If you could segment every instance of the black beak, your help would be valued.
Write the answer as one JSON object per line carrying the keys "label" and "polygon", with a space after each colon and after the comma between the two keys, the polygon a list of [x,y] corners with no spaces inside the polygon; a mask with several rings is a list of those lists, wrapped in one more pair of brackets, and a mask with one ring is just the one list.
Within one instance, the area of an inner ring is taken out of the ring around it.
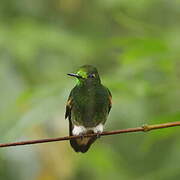
{"label": "black beak", "polygon": [[78,78],[83,78],[81,76],[73,73],[69,73],[66,75],[72,76]]}

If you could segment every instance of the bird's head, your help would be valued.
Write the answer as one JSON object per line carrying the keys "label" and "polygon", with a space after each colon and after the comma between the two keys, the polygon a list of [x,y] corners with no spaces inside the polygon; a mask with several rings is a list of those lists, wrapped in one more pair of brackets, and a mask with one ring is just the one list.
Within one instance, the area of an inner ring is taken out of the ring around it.
{"label": "bird's head", "polygon": [[80,67],[78,71],[76,72],[78,73],[68,73],[69,76],[76,77],[78,81],[78,83],[100,83],[100,78],[97,70],[94,66],[90,65],[85,65],[81,67]]}

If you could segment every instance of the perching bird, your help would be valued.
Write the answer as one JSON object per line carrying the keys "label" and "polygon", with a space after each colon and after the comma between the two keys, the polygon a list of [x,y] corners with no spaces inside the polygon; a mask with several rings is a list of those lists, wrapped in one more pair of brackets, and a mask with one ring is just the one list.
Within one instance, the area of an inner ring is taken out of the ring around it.
{"label": "perching bird", "polygon": [[96,68],[90,65],[85,65],[80,68],[76,74],[71,73],[67,74],[76,78],[77,78],[77,84],[72,90],[69,96],[66,107],[66,111],[65,118],[69,119],[69,136],[76,135],[82,135],[82,139],[70,139],[70,143],[72,147],[76,152],[80,152],[84,153],[87,152],[93,142],[98,138],[97,136],[89,137],[83,137],[83,135],[91,133],[99,133],[103,132],[103,127],[106,121],[112,105],[111,101],[112,97],[110,91],[106,87],[102,85],[98,72]]}

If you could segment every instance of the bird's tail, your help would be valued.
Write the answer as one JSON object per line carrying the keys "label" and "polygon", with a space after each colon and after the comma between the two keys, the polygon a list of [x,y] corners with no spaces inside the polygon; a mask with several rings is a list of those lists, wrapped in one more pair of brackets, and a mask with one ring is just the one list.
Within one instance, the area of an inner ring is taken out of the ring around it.
{"label": "bird's tail", "polygon": [[[91,145],[92,143],[93,145],[94,141],[98,138],[95,136],[91,137],[83,137],[82,139],[78,138],[80,139],[71,139],[70,142],[71,147],[77,152],[81,152],[83,153],[87,152]],[[72,128],[72,123],[73,122],[69,121],[69,134],[70,136],[74,135],[72,133],[73,126]],[[93,132],[88,132],[91,133]]]}

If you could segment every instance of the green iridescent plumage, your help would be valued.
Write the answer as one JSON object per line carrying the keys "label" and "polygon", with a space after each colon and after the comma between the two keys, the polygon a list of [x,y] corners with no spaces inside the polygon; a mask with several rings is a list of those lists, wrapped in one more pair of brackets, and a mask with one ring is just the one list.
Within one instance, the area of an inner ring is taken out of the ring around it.
{"label": "green iridescent plumage", "polygon": [[[98,72],[96,68],[90,65],[82,66],[76,74],[68,74],[77,78],[77,84],[72,90],[68,99],[66,109],[66,113],[65,117],[69,119],[69,127],[70,135],[77,135],[81,134],[81,135],[89,133],[100,132],[99,128],[103,127],[103,126],[106,121],[111,108],[111,93],[106,87],[102,85]],[[86,152],[89,148],[92,143],[96,140],[96,136],[91,138],[88,138],[80,140],[70,140],[71,145],[76,152]]]}

